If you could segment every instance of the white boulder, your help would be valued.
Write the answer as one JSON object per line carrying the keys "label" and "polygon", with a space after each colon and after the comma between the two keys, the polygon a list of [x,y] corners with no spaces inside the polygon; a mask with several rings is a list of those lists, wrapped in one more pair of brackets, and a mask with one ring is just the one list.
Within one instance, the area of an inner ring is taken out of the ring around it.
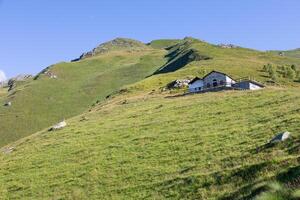
{"label": "white boulder", "polygon": [[4,104],[4,106],[9,107],[13,104],[10,102],[8,102]]}
{"label": "white boulder", "polygon": [[286,131],[286,132],[281,133],[275,136],[269,143],[275,143],[282,142],[288,139],[289,138],[290,138],[291,133]]}
{"label": "white boulder", "polygon": [[61,121],[63,122],[60,122],[52,127],[52,128],[48,130],[51,131],[59,130],[67,126],[67,122],[66,124],[65,120]]}

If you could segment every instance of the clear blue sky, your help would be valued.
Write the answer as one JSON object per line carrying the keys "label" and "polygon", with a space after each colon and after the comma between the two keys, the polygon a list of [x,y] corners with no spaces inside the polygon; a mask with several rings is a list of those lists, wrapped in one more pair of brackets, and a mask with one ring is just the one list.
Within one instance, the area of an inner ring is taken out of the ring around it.
{"label": "clear blue sky", "polygon": [[21,73],[35,73],[51,64],[61,61],[67,61],[96,46],[100,43],[118,37],[128,37],[147,42],[154,39],[163,38],[182,38],[186,36],[191,36],[214,43],[232,43],[243,46],[262,50],[273,49],[291,49],[300,47],[300,0],[294,0],[171,0],[52,0],[0,0],[0,69],[4,70],[9,77]]}

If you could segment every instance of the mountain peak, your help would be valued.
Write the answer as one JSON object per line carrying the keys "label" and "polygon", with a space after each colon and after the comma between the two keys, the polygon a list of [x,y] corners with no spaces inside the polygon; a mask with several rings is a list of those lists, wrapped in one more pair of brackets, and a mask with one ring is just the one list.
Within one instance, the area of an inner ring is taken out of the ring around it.
{"label": "mountain peak", "polygon": [[72,61],[76,61],[91,57],[107,53],[108,52],[121,50],[138,51],[149,48],[147,45],[137,40],[126,38],[122,38],[118,37],[118,38],[112,40],[101,44],[97,47],[93,49],[93,50],[83,54],[77,59]]}

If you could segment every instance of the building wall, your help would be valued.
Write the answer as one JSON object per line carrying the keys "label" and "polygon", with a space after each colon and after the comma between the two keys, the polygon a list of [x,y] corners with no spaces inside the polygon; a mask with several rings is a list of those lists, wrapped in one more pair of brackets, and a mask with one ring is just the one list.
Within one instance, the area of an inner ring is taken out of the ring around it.
{"label": "building wall", "polygon": [[249,83],[249,89],[252,90],[258,90],[263,88],[255,84],[251,83]]}
{"label": "building wall", "polygon": [[244,81],[242,82],[237,83],[233,86],[236,88],[248,90],[257,90],[263,88],[259,86],[248,81]]}
{"label": "building wall", "polygon": [[197,80],[197,81],[190,85],[189,86],[189,91],[192,92],[197,92],[203,90],[203,87],[204,85],[202,80]]}
{"label": "building wall", "polygon": [[[211,89],[217,82],[217,87],[220,86],[230,86],[236,82],[232,80],[232,79],[227,76],[226,76],[223,74],[218,73],[214,72],[215,73],[211,73],[209,76],[205,77],[204,82],[205,87],[208,88],[209,88],[208,86],[209,84]],[[217,81],[214,81],[215,80]]]}

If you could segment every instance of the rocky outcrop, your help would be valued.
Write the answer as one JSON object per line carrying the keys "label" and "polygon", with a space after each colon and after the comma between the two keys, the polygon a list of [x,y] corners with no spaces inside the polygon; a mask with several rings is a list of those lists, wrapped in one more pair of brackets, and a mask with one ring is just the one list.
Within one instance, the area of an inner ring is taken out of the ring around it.
{"label": "rocky outcrop", "polygon": [[231,44],[219,44],[218,46],[222,48],[226,48],[230,49],[235,48],[239,48],[239,46]]}
{"label": "rocky outcrop", "polygon": [[27,80],[32,78],[33,77],[32,75],[22,74],[23,75],[19,75],[13,78],[9,79],[7,85],[9,89],[8,90],[10,91],[15,88],[18,82],[26,81]]}
{"label": "rocky outcrop", "polygon": [[123,50],[134,51],[138,51],[150,48],[145,44],[139,41],[125,38],[117,38],[113,40],[99,45],[99,46],[93,49],[93,50],[83,54],[78,58],[71,61],[73,62],[80,61],[80,60],[98,55],[104,54],[111,51]]}
{"label": "rocky outcrop", "polygon": [[56,79],[59,77],[53,72],[52,68],[53,66],[53,65],[46,68],[39,73],[34,77],[34,80],[36,80],[40,78],[42,76],[40,75],[45,75],[45,76],[50,78],[52,79]]}

